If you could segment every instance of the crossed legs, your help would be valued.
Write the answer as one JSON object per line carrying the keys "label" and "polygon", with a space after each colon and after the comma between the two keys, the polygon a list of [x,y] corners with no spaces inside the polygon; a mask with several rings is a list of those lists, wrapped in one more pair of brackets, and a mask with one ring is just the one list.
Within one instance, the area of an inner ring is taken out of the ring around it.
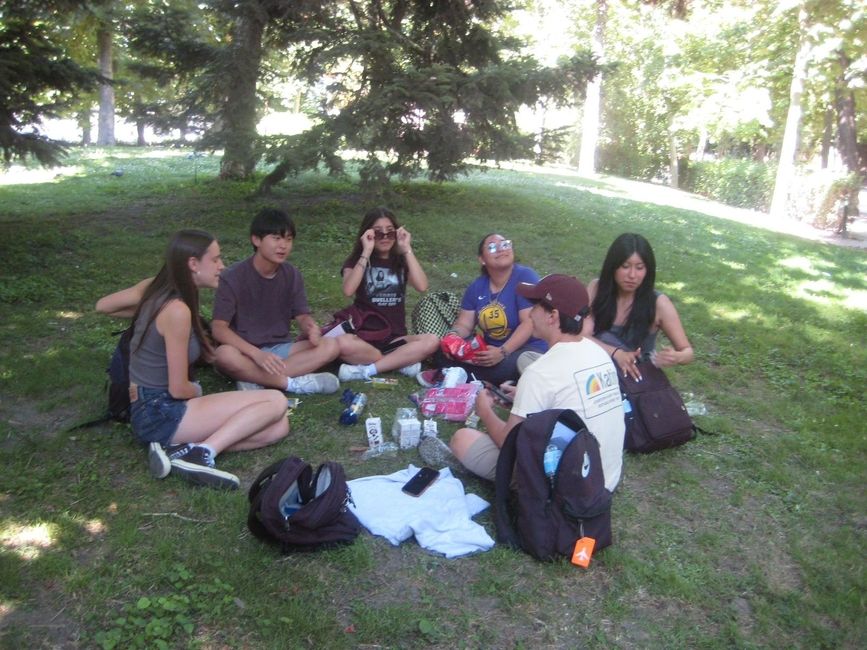
{"label": "crossed legs", "polygon": [[286,390],[287,377],[295,377],[313,372],[337,358],[340,353],[340,348],[335,338],[322,338],[316,346],[309,341],[301,341],[293,342],[284,361],[284,375],[278,375],[270,373],[260,367],[249,357],[243,354],[234,346],[222,345],[217,348],[215,364],[220,372],[233,379],[254,383],[266,387]]}

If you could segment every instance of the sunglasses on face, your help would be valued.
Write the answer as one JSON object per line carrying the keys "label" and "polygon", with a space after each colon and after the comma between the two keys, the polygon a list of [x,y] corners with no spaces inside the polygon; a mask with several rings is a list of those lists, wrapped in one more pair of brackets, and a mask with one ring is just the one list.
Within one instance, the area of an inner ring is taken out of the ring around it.
{"label": "sunglasses on face", "polygon": [[374,239],[378,241],[385,240],[391,240],[396,239],[396,231],[392,230],[386,231],[374,230]]}
{"label": "sunglasses on face", "polygon": [[486,245],[486,248],[489,253],[495,253],[499,250],[500,251],[504,251],[512,249],[512,240],[503,240],[498,242],[491,242]]}

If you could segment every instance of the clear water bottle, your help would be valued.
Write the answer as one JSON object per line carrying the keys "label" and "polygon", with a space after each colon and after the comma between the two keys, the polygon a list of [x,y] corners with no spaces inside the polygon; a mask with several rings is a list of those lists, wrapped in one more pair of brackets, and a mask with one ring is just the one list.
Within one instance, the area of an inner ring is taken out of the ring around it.
{"label": "clear water bottle", "polygon": [[706,406],[702,402],[695,400],[691,400],[685,404],[687,411],[690,416],[707,415],[708,412]]}
{"label": "clear water bottle", "polygon": [[708,411],[704,403],[696,399],[693,393],[689,392],[684,394],[686,412],[691,416],[707,415]]}
{"label": "clear water bottle", "polygon": [[365,393],[353,393],[349,389],[345,389],[342,401],[348,405],[341,414],[339,420],[341,424],[350,425],[357,423],[363,412],[367,402],[367,397]]}

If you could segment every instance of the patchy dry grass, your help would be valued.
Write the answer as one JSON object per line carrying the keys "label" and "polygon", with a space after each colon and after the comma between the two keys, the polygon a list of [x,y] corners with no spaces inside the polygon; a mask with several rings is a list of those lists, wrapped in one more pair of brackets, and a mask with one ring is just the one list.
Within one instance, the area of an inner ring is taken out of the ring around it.
{"label": "patchy dry grass", "polygon": [[[614,507],[615,543],[582,572],[565,562],[544,564],[504,549],[453,561],[431,555],[410,542],[396,548],[366,533],[350,548],[283,558],[245,531],[246,494],[195,490],[175,479],[150,480],[141,450],[120,425],[65,433],[66,427],[97,414],[103,405],[104,370],[118,327],[91,312],[96,298],[154,272],[170,232],[191,225],[216,232],[229,262],[248,255],[247,225],[260,204],[277,204],[294,212],[300,229],[293,261],[303,270],[313,310],[321,320],[343,304],[337,272],[368,201],[346,182],[309,175],[294,179],[269,200],[249,198],[253,185],[227,185],[211,180],[217,160],[118,149],[79,160],[76,172],[48,182],[0,186],[0,500],[0,643],[4,647],[387,647],[496,648],[801,647],[858,647],[865,636],[865,431],[867,259],[862,251],[835,248],[624,196],[620,185],[601,179],[587,185],[571,174],[494,171],[442,186],[419,182],[396,186],[388,201],[407,225],[434,287],[460,291],[476,273],[475,244],[484,233],[499,230],[514,240],[519,259],[541,272],[572,272],[587,280],[597,274],[606,246],[625,230],[643,232],[656,247],[659,286],[676,302],[698,355],[695,364],[671,371],[673,382],[709,406],[701,425],[720,433],[663,454],[628,458]],[[240,476],[245,486],[274,458],[292,453],[317,461],[329,458],[342,462],[351,478],[393,471],[419,459],[411,451],[363,463],[349,448],[364,443],[361,429],[338,426],[336,397],[312,396],[293,415],[291,437],[272,449],[224,456],[222,466]],[[386,423],[416,385],[402,376],[397,390],[372,393],[370,409]],[[201,376],[208,391],[228,389],[230,384],[206,369]],[[470,478],[466,489],[492,499],[491,485]],[[484,512],[477,520],[493,533],[492,516]],[[108,175],[122,163],[123,177]]]}

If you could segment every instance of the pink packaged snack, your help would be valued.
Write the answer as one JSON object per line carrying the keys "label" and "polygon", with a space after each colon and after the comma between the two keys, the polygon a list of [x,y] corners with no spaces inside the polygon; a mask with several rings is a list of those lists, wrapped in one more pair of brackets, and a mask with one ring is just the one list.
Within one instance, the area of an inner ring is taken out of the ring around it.
{"label": "pink packaged snack", "polygon": [[464,422],[474,407],[479,388],[477,384],[464,383],[450,388],[432,388],[427,390],[419,404],[419,408],[424,417],[428,418],[435,417],[441,417],[447,420]]}

